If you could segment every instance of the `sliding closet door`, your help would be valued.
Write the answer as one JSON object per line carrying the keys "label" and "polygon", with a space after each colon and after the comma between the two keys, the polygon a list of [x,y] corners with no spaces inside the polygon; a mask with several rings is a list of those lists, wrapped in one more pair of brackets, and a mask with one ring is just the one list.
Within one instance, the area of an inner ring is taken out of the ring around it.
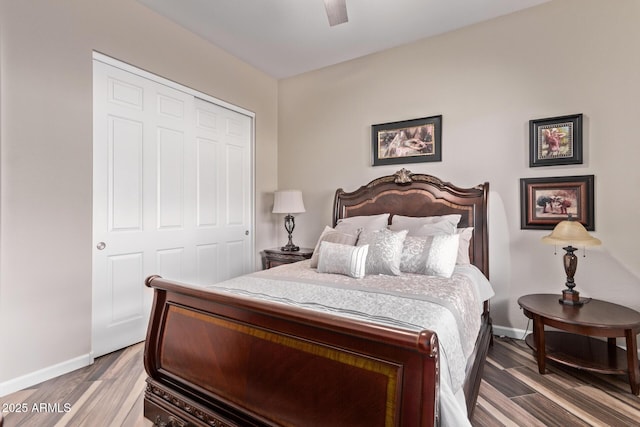
{"label": "sliding closet door", "polygon": [[95,357],[144,340],[153,293],[143,285],[145,277],[154,274],[192,284],[208,284],[249,272],[253,266],[252,117],[197,98],[192,94],[128,71],[94,60],[94,156],[93,353]]}

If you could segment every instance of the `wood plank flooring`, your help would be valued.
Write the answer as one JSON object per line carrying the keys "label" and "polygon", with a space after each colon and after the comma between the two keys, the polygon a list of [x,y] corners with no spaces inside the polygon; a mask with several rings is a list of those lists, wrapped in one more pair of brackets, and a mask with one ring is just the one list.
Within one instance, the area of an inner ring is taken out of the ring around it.
{"label": "wood plank flooring", "polygon": [[[50,380],[33,387],[0,398],[0,408],[5,418],[4,427],[22,426],[27,427],[62,427],[66,426],[91,427],[107,426],[145,427],[152,426],[151,422],[143,418],[143,394],[146,376],[142,359],[145,344],[141,343],[96,359],[95,364]],[[23,407],[27,411],[15,412]]]}
{"label": "wood plank flooring", "polygon": [[[626,377],[593,374],[548,363],[548,374],[538,375],[536,362],[530,350],[523,341],[506,338],[496,338],[490,350],[472,423],[474,427],[495,426],[640,426],[640,398],[632,395]],[[145,371],[142,363],[143,343],[98,358],[93,365],[4,397],[0,398],[0,409],[4,409],[5,427],[49,427],[80,426],[95,427],[104,426],[149,427],[153,424],[142,416]],[[6,412],[8,405],[26,407],[26,412]]]}
{"label": "wood plank flooring", "polygon": [[640,426],[640,398],[631,394],[627,376],[601,375],[566,367],[547,361],[547,374],[539,375],[534,355],[524,341],[502,338],[494,340],[494,346],[490,349],[483,375],[480,392],[472,422],[475,427],[489,426]]}

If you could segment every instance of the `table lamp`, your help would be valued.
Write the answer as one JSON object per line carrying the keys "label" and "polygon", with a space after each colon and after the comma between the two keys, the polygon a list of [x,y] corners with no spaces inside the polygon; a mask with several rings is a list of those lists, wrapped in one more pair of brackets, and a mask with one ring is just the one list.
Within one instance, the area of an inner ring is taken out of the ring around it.
{"label": "table lamp", "polygon": [[285,213],[284,223],[285,229],[288,233],[288,242],[285,246],[281,247],[281,250],[286,251],[298,251],[299,247],[293,244],[292,239],[292,235],[295,225],[294,216],[291,214],[305,212],[303,200],[301,191],[297,190],[282,190],[274,192],[274,200],[273,213]]}
{"label": "table lamp", "polygon": [[563,257],[563,261],[565,272],[567,277],[566,282],[567,289],[563,290],[562,297],[559,302],[563,304],[570,305],[579,306],[583,304],[584,300],[579,297],[579,292],[574,290],[575,284],[574,277],[577,267],[577,257],[574,253],[579,247],[596,246],[601,244],[600,240],[591,236],[580,222],[576,221],[569,215],[568,219],[558,223],[550,234],[542,238],[542,243],[557,245],[567,245],[563,248],[566,252]]}

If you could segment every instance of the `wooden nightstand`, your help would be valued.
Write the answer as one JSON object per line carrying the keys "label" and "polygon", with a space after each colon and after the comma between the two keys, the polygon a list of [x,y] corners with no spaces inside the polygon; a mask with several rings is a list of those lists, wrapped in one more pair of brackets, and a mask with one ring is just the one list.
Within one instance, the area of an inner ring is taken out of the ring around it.
{"label": "wooden nightstand", "polygon": [[[547,359],[573,367],[606,374],[627,374],[633,395],[638,395],[640,390],[640,374],[637,350],[637,335],[640,331],[640,313],[627,307],[594,299],[587,300],[583,306],[564,305],[558,302],[559,296],[551,294],[536,294],[520,297],[518,303],[527,317],[533,320],[533,334],[526,336],[526,343],[536,352],[539,372],[545,374],[545,363]],[[616,337],[625,337],[627,351],[616,346]],[[545,331],[545,325],[568,332],[552,331]],[[605,337],[607,341],[598,340],[590,337]]]}
{"label": "wooden nightstand", "polygon": [[279,248],[273,248],[269,249],[265,249],[263,256],[263,268],[268,269],[279,265],[297,262],[311,258],[314,250],[313,248],[301,248],[297,251],[284,251]]}

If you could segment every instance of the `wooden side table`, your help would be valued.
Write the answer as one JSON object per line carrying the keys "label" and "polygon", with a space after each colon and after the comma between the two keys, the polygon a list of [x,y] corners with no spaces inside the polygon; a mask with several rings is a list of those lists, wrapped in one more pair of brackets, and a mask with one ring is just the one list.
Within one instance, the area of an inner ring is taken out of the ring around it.
{"label": "wooden side table", "polygon": [[[550,294],[524,295],[518,299],[518,303],[527,317],[533,320],[533,334],[526,336],[526,342],[536,352],[539,371],[543,375],[546,369],[545,364],[547,359],[569,366],[605,374],[627,374],[633,395],[638,395],[640,390],[640,374],[637,347],[637,336],[640,332],[640,313],[627,307],[595,299],[588,300],[583,306],[566,305],[558,303],[558,295]],[[625,337],[627,351],[616,346],[616,337]],[[546,325],[562,331],[544,331]],[[591,337],[607,337],[607,342]]]}
{"label": "wooden side table", "polygon": [[301,248],[297,251],[284,251],[279,248],[273,248],[269,249],[265,249],[263,256],[263,268],[268,269],[280,265],[296,262],[311,258],[314,250],[313,248]]}

